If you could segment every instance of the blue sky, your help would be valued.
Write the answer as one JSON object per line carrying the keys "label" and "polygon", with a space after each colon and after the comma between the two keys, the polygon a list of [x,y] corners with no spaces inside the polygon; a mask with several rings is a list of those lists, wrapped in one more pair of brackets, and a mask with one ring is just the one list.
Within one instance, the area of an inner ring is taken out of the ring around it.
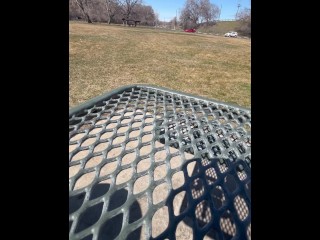
{"label": "blue sky", "polygon": [[[164,21],[169,21],[176,16],[176,12],[179,17],[179,12],[183,7],[186,1],[187,0],[143,0],[144,5],[151,5],[153,8],[155,12],[159,14],[159,20]],[[251,2],[250,0],[210,0],[210,2],[215,4],[220,8],[222,5],[222,9],[220,19],[234,19],[235,15],[237,11],[237,5],[239,4],[241,5],[239,9],[240,10],[246,8],[250,8]]]}

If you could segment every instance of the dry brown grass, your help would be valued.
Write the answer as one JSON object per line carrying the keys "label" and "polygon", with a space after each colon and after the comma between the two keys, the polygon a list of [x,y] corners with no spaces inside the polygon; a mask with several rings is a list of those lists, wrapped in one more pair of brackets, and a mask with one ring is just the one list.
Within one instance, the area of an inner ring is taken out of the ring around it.
{"label": "dry brown grass", "polygon": [[152,84],[180,91],[231,103],[250,108],[251,100],[251,41],[247,39],[238,39],[207,35],[171,32],[137,27],[135,28],[101,24],[90,24],[74,22],[69,22],[69,106],[73,107],[98,95],[124,85],[139,83]]}

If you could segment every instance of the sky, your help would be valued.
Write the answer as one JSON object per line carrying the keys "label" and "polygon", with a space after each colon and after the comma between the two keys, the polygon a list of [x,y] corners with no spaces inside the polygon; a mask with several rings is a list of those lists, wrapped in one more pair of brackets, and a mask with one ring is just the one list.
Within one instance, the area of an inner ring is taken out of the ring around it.
{"label": "sky", "polygon": [[[186,1],[187,0],[143,0],[144,5],[151,5],[155,12],[159,14],[159,20],[162,21],[169,21],[173,19],[176,15],[179,17],[179,13],[183,7]],[[239,7],[239,12],[241,9],[248,8],[252,8],[250,7],[251,3],[251,0],[210,0],[210,2],[216,5],[220,8],[221,8],[221,12],[220,19],[234,19],[238,8],[238,4],[242,5]]]}

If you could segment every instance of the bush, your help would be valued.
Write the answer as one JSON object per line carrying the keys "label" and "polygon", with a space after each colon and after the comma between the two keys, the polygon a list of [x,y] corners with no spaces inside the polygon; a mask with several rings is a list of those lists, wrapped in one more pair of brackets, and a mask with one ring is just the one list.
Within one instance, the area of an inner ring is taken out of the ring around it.
{"label": "bush", "polygon": [[251,21],[249,22],[241,22],[240,26],[236,28],[236,30],[240,35],[244,36],[251,37]]}
{"label": "bush", "polygon": [[241,26],[237,27],[236,31],[240,33],[238,34],[242,34],[240,35],[251,37],[251,9],[245,9],[241,11],[238,16],[238,19],[240,23],[240,25]]}

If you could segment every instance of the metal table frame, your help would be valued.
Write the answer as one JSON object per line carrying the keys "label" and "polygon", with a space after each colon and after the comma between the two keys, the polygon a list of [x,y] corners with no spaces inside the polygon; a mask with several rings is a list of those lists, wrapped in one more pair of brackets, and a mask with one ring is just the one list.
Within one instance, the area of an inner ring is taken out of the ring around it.
{"label": "metal table frame", "polygon": [[[69,110],[69,170],[73,171],[69,180],[69,239],[134,239],[176,239],[177,226],[182,222],[191,227],[193,239],[202,239],[206,237],[217,239],[251,239],[251,114],[249,109],[160,87],[137,84],[122,87],[92,99]],[[155,236],[154,228],[155,215],[160,212],[167,215],[167,221],[160,222],[167,226]],[[148,180],[147,187],[136,194],[135,189],[141,179]],[[181,192],[185,193],[178,213],[176,212],[175,199]],[[179,172],[185,180],[176,188],[174,184],[174,176]],[[141,198],[147,199],[144,213],[138,211]],[[139,168],[145,160],[150,160],[149,166],[140,172]],[[157,192],[164,196],[160,202],[154,202]],[[172,167],[174,158],[179,158],[180,166]],[[157,179],[156,173],[162,166],[162,179]],[[167,187],[167,196],[159,190],[163,184]],[[164,152],[159,161],[156,154],[160,152]],[[130,169],[130,179],[125,178]],[[149,153],[144,152],[143,148],[149,148]],[[132,157],[125,163],[127,155]],[[193,164],[191,174],[188,168]],[[78,185],[81,181],[88,185]],[[99,162],[91,163],[99,158]],[[116,142],[121,138],[123,142]]]}

